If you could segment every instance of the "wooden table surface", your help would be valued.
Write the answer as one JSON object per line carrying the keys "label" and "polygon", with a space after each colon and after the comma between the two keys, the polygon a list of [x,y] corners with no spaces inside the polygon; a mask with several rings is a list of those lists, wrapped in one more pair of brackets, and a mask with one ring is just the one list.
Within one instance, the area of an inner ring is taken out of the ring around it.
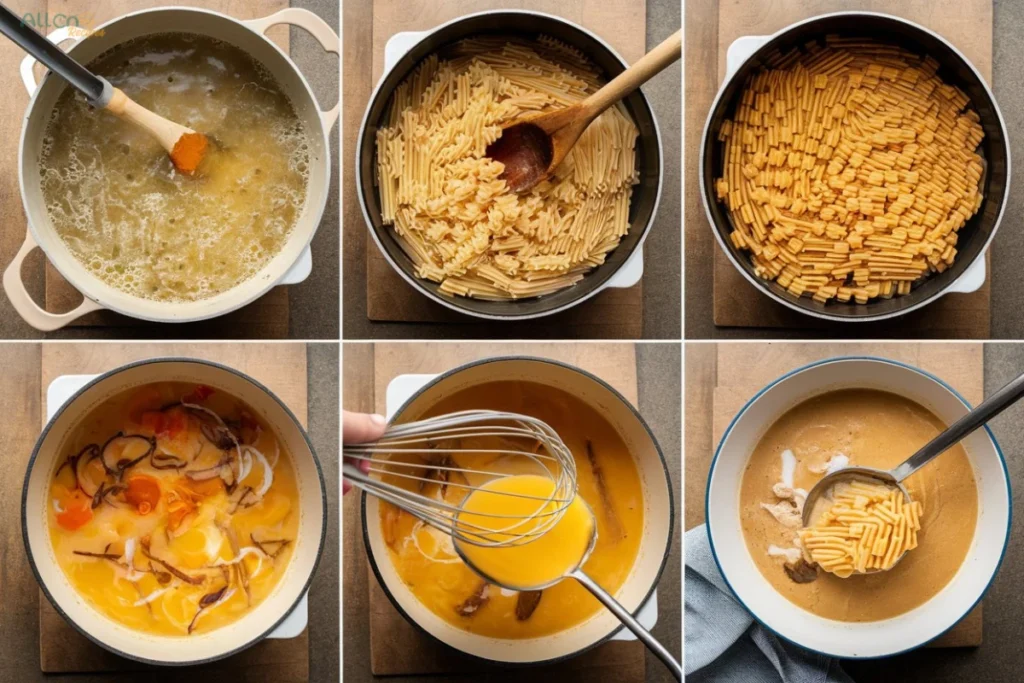
{"label": "wooden table surface", "polygon": [[[0,414],[5,415],[5,426],[0,432],[0,452],[4,465],[0,470],[0,681],[18,683],[37,681],[74,681],[78,683],[139,680],[154,681],[224,681],[223,671],[210,679],[194,668],[140,673],[46,676],[40,672],[39,621],[39,590],[29,567],[22,540],[20,504],[25,467],[40,430],[44,414],[42,400],[48,380],[42,377],[42,355],[68,355],[89,363],[89,345],[47,345],[14,342],[0,348],[0,376],[8,383],[0,395]],[[309,434],[321,460],[328,492],[328,541],[310,591],[309,611],[310,681],[337,681],[339,676],[338,630],[338,532],[337,523],[338,381],[338,346],[334,344],[314,344],[306,346],[306,367]],[[125,348],[125,357],[187,355],[232,363],[231,359],[264,357],[275,348],[249,345],[158,344]],[[271,681],[267,674],[259,670],[232,672],[231,681]]]}
{"label": "wooden table surface", "polygon": [[[680,652],[682,646],[680,628],[682,606],[680,513],[681,471],[680,346],[673,344],[636,344],[636,369],[640,411],[657,437],[668,462],[677,508],[670,556],[658,587],[659,618],[654,633],[672,652]],[[343,626],[342,645],[345,683],[366,683],[377,680],[416,683],[432,683],[444,681],[473,681],[469,676],[429,676],[376,678],[370,673],[368,619],[368,575],[364,554],[355,550],[362,547],[362,535],[357,494],[344,500],[342,529],[343,541]],[[343,378],[344,408],[364,412],[383,411],[384,399],[375,388],[375,352],[421,356],[424,350],[410,350],[402,344],[350,344],[345,344]],[[564,357],[566,349],[536,344],[483,344],[465,348],[466,359],[519,353],[536,356],[555,355]],[[658,661],[647,653],[646,681],[671,681],[670,677]],[[487,681],[520,681],[525,677],[522,671],[514,671],[508,675],[488,675]],[[544,669],[536,669],[533,678],[541,681]]]}

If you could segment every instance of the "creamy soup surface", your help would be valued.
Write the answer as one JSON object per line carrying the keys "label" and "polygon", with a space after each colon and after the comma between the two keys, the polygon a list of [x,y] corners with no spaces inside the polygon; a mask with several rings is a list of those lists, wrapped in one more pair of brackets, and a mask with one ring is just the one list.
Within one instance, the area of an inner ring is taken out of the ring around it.
{"label": "creamy soup surface", "polygon": [[[488,409],[523,413],[546,421],[570,448],[578,470],[578,495],[589,505],[597,521],[598,542],[583,568],[598,583],[614,595],[627,579],[637,558],[644,524],[643,488],[635,462],[618,433],[595,410],[567,392],[532,382],[495,382],[466,389],[442,400],[420,416],[408,416],[408,420],[470,409]],[[458,558],[451,537],[427,526],[392,505],[380,503],[380,521],[385,542],[400,577],[425,606],[446,621],[466,631],[499,638],[530,638],[553,634],[581,623],[602,608],[595,598],[571,578],[537,593],[507,591],[486,583]],[[497,462],[491,454],[460,454],[456,462],[460,467],[505,472],[511,475],[535,475],[525,459]],[[420,492],[456,506],[464,504],[466,489],[433,481]],[[531,567],[530,576],[554,570],[559,575],[565,568],[553,566],[566,560],[557,554],[532,553],[528,561],[554,563],[549,567]],[[460,440],[459,448],[499,448],[503,445],[496,438]],[[393,484],[413,486],[399,478],[389,477]],[[425,472],[438,462],[424,460]],[[459,475],[451,475],[450,484],[460,483]]]}
{"label": "creamy soup surface", "polygon": [[54,555],[71,584],[90,605],[121,625],[153,635],[184,636],[209,632],[238,620],[265,600],[279,584],[291,559],[299,528],[298,482],[290,457],[272,430],[241,401],[208,387],[174,382],[147,385],[111,399],[91,413],[76,430],[50,481],[50,502],[46,511]]}
{"label": "creamy soup surface", "polygon": [[109,285],[141,298],[186,302],[215,296],[254,276],[282,249],[304,205],[310,153],[307,134],[291,103],[264,68],[238,48],[205,36],[175,33],[148,36],[118,45],[87,65],[146,108],[210,137],[213,145],[194,177],[176,172],[166,151],[146,131],[107,112],[93,110],[82,95],[69,86],[59,97],[46,131],[40,161],[42,190],[50,220],[69,250],[85,267]]}
{"label": "creamy soup surface", "polygon": [[[834,391],[811,399],[789,410],[771,426],[752,453],[741,483],[740,510],[742,527],[748,549],[762,574],[781,594],[795,604],[819,616],[840,621],[866,622],[895,617],[923,604],[943,589],[958,571],[972,543],[978,512],[977,486],[972,468],[963,447],[957,445],[904,482],[912,497],[923,505],[919,543],[890,571],[867,575],[856,575],[843,579],[819,569],[816,580],[800,584],[792,579],[784,566],[797,554],[794,539],[799,528],[787,514],[794,500],[778,496],[778,487],[809,491],[829,467],[844,463],[886,469],[898,465],[946,427],[934,414],[912,401],[887,392],[859,389]],[[785,461],[793,479],[783,483]],[[778,516],[765,508],[772,505]],[[793,553],[788,560],[782,552]]]}

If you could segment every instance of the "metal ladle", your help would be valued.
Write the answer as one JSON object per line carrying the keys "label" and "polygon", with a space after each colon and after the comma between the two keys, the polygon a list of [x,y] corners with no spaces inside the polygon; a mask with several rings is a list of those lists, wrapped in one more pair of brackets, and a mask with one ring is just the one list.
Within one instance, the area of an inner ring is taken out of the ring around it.
{"label": "metal ladle", "polygon": [[905,461],[891,470],[886,470],[860,466],[845,467],[827,475],[817,482],[808,493],[803,507],[802,520],[804,528],[810,526],[816,502],[838,483],[858,479],[872,479],[900,490],[906,500],[910,502],[910,496],[902,482],[939,455],[955,445],[1020,399],[1024,396],[1024,374],[1021,374],[934,438]]}
{"label": "metal ladle", "polygon": [[454,543],[456,552],[466,565],[487,582],[504,589],[520,592],[540,591],[551,587],[568,577],[576,580],[610,611],[656,656],[663,662],[677,680],[681,681],[683,673],[681,665],[661,643],[648,631],[610,594],[584,572],[582,568],[596,546],[598,534],[596,521],[593,512],[588,504],[580,498],[591,518],[591,535],[588,547],[574,568],[567,572],[561,577],[545,584],[533,586],[517,586],[506,584],[496,580],[475,566],[469,558],[464,554],[460,543]]}

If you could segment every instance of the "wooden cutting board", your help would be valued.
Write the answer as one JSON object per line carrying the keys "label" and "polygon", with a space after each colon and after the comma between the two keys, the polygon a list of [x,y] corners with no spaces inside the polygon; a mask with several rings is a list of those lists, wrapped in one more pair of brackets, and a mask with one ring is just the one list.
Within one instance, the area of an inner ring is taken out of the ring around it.
{"label": "wooden cutting board", "polygon": [[[797,21],[821,14],[844,10],[868,10],[893,14],[921,24],[945,37],[968,57],[988,82],[992,82],[992,0],[907,0],[897,3],[885,0],[720,0],[718,6],[718,77],[714,90],[725,78],[727,49],[736,38],[751,35],[769,35]],[[810,328],[843,330],[849,336],[851,326],[819,320],[793,311],[770,299],[745,280],[716,243],[714,267],[714,323],[726,327]],[[990,333],[990,278],[980,290],[970,294],[951,294],[919,311],[900,318],[898,322],[889,321],[872,326],[895,337],[892,329],[898,325],[900,337],[988,338]],[[710,230],[702,205],[698,214],[689,216],[692,230]],[[863,325],[851,329],[864,331]]]}
{"label": "wooden cutting board", "polygon": [[[708,346],[698,354],[702,357],[686,367],[689,382],[700,383],[700,387],[688,387],[687,431],[707,429],[710,423],[710,444],[687,443],[687,528],[704,523],[705,486],[714,450],[733,417],[758,390],[785,373],[814,361],[837,356],[862,355],[881,356],[915,366],[939,376],[964,396],[974,406],[984,398],[983,347],[979,344],[889,344],[881,347],[877,344],[808,344],[720,343]],[[982,607],[980,603],[965,619],[930,646],[937,647],[979,646],[982,641]],[[706,409],[707,403],[697,406],[689,401],[698,394],[711,397],[711,415]]]}
{"label": "wooden cutting board", "polygon": [[[608,683],[629,683],[645,680],[645,648],[637,641],[609,642],[581,656],[555,665],[530,669],[526,672],[483,664],[469,659],[432,639],[410,623],[394,608],[367,565],[359,518],[359,497],[353,494],[346,502],[346,567],[368,574],[368,621],[371,670],[375,675],[470,674],[491,677],[502,671],[508,672],[509,680],[520,680],[527,675],[533,681]],[[545,357],[569,363],[588,371],[608,382],[636,406],[638,400],[635,350],[633,344],[451,344],[437,345],[375,344],[372,363],[346,363],[345,409],[385,413],[386,386],[396,375],[413,373],[439,373],[477,359],[499,355],[525,355]],[[372,380],[369,372],[356,370],[355,365],[372,367]],[[356,627],[347,622],[346,630],[366,627],[361,621]],[[350,374],[364,376],[361,380],[350,380]],[[352,652],[347,634],[345,652]]]}
{"label": "wooden cutting board", "polygon": [[[42,347],[40,396],[41,424],[46,424],[46,394],[48,386],[58,376],[70,374],[98,374],[132,361],[163,356],[189,356],[223,363],[250,375],[273,391],[294,413],[304,426],[307,421],[306,347],[302,344],[275,344],[273,354],[268,354],[265,346],[237,344],[47,344]],[[307,628],[297,638],[265,640],[243,652],[210,665],[187,669],[189,681],[217,683],[238,679],[239,672],[244,673],[240,680],[273,683],[304,683],[309,680],[309,636]],[[115,656],[94,644],[76,631],[58,613],[39,590],[39,634],[41,670],[46,673],[82,673],[160,670]]]}
{"label": "wooden cutting board", "polygon": [[[646,0],[608,0],[599,4],[582,0],[527,0],[513,4],[514,8],[533,10],[557,15],[583,26],[609,42],[631,64],[645,53],[646,17]],[[371,239],[366,239],[367,315],[373,321],[432,322],[471,322],[471,318],[434,303],[405,282],[392,268]],[[372,27],[372,83],[377,83],[383,74],[385,43],[396,32],[426,30],[462,15],[493,9],[509,9],[509,3],[498,0],[486,0],[469,3],[459,0],[374,0]],[[554,324],[566,328],[564,337],[639,338],[642,334],[642,282],[629,289],[608,289],[583,304],[549,319]],[[355,200],[354,180],[347,178],[346,192],[352,191],[347,202],[346,230],[367,231],[366,224]],[[350,111],[346,106],[346,126],[357,127],[364,113],[369,90]]]}
{"label": "wooden cutting board", "polygon": [[[288,290],[278,286],[253,303],[207,324],[209,336],[229,338],[249,337],[268,338],[283,338],[289,335],[289,307]],[[149,8],[167,6],[166,0],[108,0],[99,4],[88,0],[51,0],[14,3],[14,10],[20,14],[31,12],[37,17],[48,17],[56,24],[58,16],[75,17],[83,28],[91,28],[123,14]],[[288,0],[185,0],[177,5],[211,9],[239,19],[250,19],[266,16],[289,6]],[[27,102],[27,96],[17,115],[0,118],[0,144],[5,151],[0,158],[0,176],[17,187],[17,154],[23,113]],[[47,260],[44,267],[44,309],[54,312],[67,312],[82,302],[82,295],[69,284]],[[101,326],[134,328],[154,324],[107,311],[97,311],[72,322],[70,326]],[[20,101],[25,91],[16,68],[3,69],[0,79],[4,92],[11,93]],[[278,26],[268,32],[268,36],[286,52],[289,48],[289,32],[287,26]],[[23,212],[22,216],[6,226],[5,232],[15,233],[21,236],[16,242],[19,247],[25,231],[16,227],[16,223],[24,227]],[[0,48],[0,53],[14,52],[18,62],[23,55],[19,48],[6,41]],[[3,206],[21,206],[19,195],[13,194],[14,202]],[[7,263],[17,249],[11,245],[12,252],[3,251]],[[36,65],[37,80],[44,72],[43,67]],[[3,244],[7,247],[15,238],[7,238]],[[30,272],[25,272],[26,281],[32,276]],[[58,26],[52,27],[41,32],[48,33]]]}

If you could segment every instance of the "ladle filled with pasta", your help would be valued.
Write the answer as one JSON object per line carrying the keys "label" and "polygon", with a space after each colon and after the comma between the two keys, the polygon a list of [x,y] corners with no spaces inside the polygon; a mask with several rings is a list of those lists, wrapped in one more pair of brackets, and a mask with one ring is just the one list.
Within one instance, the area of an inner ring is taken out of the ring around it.
{"label": "ladle filled with pasta", "polygon": [[908,477],[1024,397],[1024,374],[1021,374],[934,438],[893,470],[856,466],[844,467],[826,475],[809,491],[803,506],[800,539],[807,553],[821,568],[842,578],[892,569],[906,553],[915,547],[922,511],[921,502],[914,501],[903,483]]}

